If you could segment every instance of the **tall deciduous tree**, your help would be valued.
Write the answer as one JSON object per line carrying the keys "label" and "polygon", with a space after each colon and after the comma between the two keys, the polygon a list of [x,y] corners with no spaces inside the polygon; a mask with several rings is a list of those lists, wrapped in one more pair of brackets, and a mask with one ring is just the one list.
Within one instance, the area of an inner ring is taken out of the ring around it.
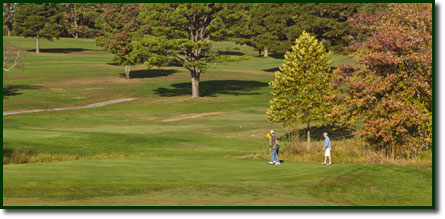
{"label": "tall deciduous tree", "polygon": [[15,11],[15,17],[14,28],[17,33],[26,37],[36,37],[36,53],[39,53],[40,49],[39,38],[45,38],[52,41],[54,37],[58,38],[60,35],[59,26],[62,22],[63,16],[61,10],[57,4],[53,3],[20,3],[16,4]]}
{"label": "tall deciduous tree", "polygon": [[13,29],[14,17],[14,10],[15,4],[13,3],[3,3],[3,24],[5,28],[6,26],[7,32],[7,36],[11,36],[11,33]]}
{"label": "tall deciduous tree", "polygon": [[234,5],[212,3],[210,4],[146,4],[141,10],[141,18],[144,25],[143,29],[146,33],[139,47],[144,57],[148,57],[146,62],[148,67],[159,66],[170,62],[181,63],[186,69],[190,71],[192,87],[192,97],[199,97],[199,83],[202,73],[207,70],[207,63],[212,62],[231,61],[229,57],[220,55],[217,51],[212,51],[211,39],[221,39],[229,33],[228,25],[234,20],[238,19],[239,15],[228,9]]}
{"label": "tall deciduous tree", "polygon": [[100,22],[102,36],[97,38],[96,39],[97,44],[102,47],[107,51],[114,54],[113,60],[120,65],[125,66],[125,73],[126,79],[130,79],[130,71],[132,65],[143,63],[144,60],[134,52],[135,49],[134,44],[137,40],[139,36],[140,30],[139,10],[141,9],[142,4],[124,3],[119,4],[104,4],[104,8]]}
{"label": "tall deciduous tree", "polygon": [[364,121],[364,129],[362,133],[378,150],[384,150],[387,154],[391,154],[393,158],[397,155],[406,157],[432,145],[432,8],[433,4],[391,4],[384,13],[376,18],[355,22],[362,28],[366,28],[373,31],[372,35],[364,41],[352,47],[355,51],[353,55],[358,62],[357,66],[345,66],[335,71],[332,86],[337,91],[332,97],[337,103],[333,110],[331,116],[339,118],[343,122],[350,119],[359,118]]}
{"label": "tall deciduous tree", "polygon": [[267,112],[268,121],[280,123],[287,127],[294,127],[300,123],[307,124],[308,132],[307,131],[308,150],[310,145],[310,130],[312,121],[323,119],[328,110],[328,102],[324,101],[324,96],[328,93],[330,74],[331,76],[331,63],[329,59],[329,54],[321,42],[306,32],[303,32],[292,47],[292,51],[286,52],[284,62],[279,71],[275,72],[275,79],[269,83],[272,90],[273,99],[270,102],[270,106]]}
{"label": "tall deciduous tree", "polygon": [[60,3],[63,8],[64,22],[66,30],[72,37],[77,38],[82,37],[86,37],[94,35],[95,29],[95,21],[99,15],[99,11],[98,4],[84,3]]}

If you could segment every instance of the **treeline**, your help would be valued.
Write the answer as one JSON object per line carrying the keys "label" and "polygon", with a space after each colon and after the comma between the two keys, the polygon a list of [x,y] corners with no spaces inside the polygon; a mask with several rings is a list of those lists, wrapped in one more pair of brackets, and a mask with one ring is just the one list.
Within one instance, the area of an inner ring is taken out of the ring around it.
{"label": "treeline", "polygon": [[[316,36],[330,50],[339,53],[345,53],[344,47],[348,45],[351,40],[366,33],[349,26],[348,19],[364,11],[369,12],[383,9],[385,4],[297,4],[249,4],[233,4],[233,14],[240,15],[238,22],[233,24],[225,34],[225,36],[213,37],[213,40],[224,39],[230,39],[238,43],[251,46],[258,50],[260,55],[268,56],[269,52],[286,52],[293,42],[304,30]],[[49,3],[45,4],[13,3],[3,3],[3,29],[4,35],[11,36],[11,35],[28,36],[16,23],[24,21],[19,17],[32,16],[35,22],[41,22],[43,17],[52,21],[55,26],[53,29],[47,28],[54,37],[93,38],[103,35],[100,24],[102,23],[107,4],[97,3]],[[53,10],[53,13],[37,13],[40,10]]]}
{"label": "treeline", "polygon": [[192,82],[192,97],[199,97],[199,83],[201,75],[207,70],[208,63],[235,61],[242,59],[228,56],[213,50],[211,41],[228,40],[251,46],[268,56],[269,52],[283,53],[289,49],[295,39],[305,30],[313,34],[330,49],[340,53],[345,52],[344,47],[352,40],[366,37],[370,32],[349,26],[348,19],[366,11],[374,12],[386,7],[382,4],[227,4],[220,3],[200,4],[159,3],[155,4],[127,3],[102,4],[54,3],[44,3],[36,4],[26,3],[20,4],[4,3],[4,26],[9,34],[14,33],[21,36],[36,38],[36,53],[39,53],[39,38],[51,39],[63,36],[74,37],[84,37],[95,36],[97,44],[114,55],[113,61],[125,67],[126,78],[130,79],[131,65],[146,64],[148,68],[170,64],[180,65],[190,71]]}
{"label": "treeline", "polygon": [[[59,3],[57,4],[53,3],[41,4],[19,3],[3,3],[3,34],[9,36],[14,35],[25,36],[24,32],[16,28],[13,23],[21,22],[20,17],[27,16],[34,16],[33,19],[36,22],[40,22],[43,18],[51,20],[56,27],[52,37],[94,38],[100,34],[100,28],[96,24],[103,10],[103,4],[97,3]],[[54,12],[49,14],[44,12],[45,8],[47,10],[51,10]],[[18,19],[16,19],[16,15],[18,15]]]}

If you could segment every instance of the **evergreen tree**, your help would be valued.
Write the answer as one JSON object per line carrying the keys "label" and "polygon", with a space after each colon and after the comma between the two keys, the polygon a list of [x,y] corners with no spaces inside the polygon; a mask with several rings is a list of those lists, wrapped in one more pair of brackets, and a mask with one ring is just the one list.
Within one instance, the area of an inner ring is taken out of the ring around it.
{"label": "evergreen tree", "polygon": [[229,25],[239,18],[239,15],[233,11],[234,5],[230,4],[225,4],[212,3],[208,4],[145,4],[141,10],[141,19],[144,25],[142,29],[147,32],[138,47],[139,53],[142,57],[147,57],[147,67],[160,66],[171,62],[178,63],[190,71],[192,86],[192,97],[199,97],[199,83],[201,74],[207,70],[207,64],[211,62],[234,61],[238,59],[221,55],[216,51],[212,50],[212,44],[210,39],[216,39],[221,40],[225,36],[230,35]]}
{"label": "evergreen tree", "polygon": [[54,3],[22,3],[20,4],[16,4],[15,11],[15,17],[14,28],[17,33],[26,37],[36,37],[36,53],[39,53],[40,49],[39,40],[41,38],[45,38],[52,41],[54,37],[58,38],[60,36],[59,25],[62,23],[63,15],[58,5]]}
{"label": "evergreen tree", "polygon": [[362,7],[366,6],[367,10],[370,10],[368,4],[334,3],[312,3],[308,4],[301,4],[301,10],[305,12],[298,19],[297,24],[298,28],[302,28],[313,35],[325,45],[328,49],[337,53],[345,53],[344,47],[348,45],[352,38],[359,34],[358,29],[350,26],[348,19],[353,17],[361,11]]}
{"label": "evergreen tree", "polygon": [[293,33],[293,29],[290,27],[294,26],[299,13],[299,4],[242,4],[238,10],[243,11],[242,17],[232,28],[236,34],[234,38],[235,42],[253,47],[259,52],[259,56],[263,50],[266,58],[270,51],[281,52],[285,52],[292,45],[292,41],[303,31],[301,30],[297,33]]}
{"label": "evergreen tree", "polygon": [[306,32],[303,32],[292,47],[292,51],[286,52],[284,62],[279,71],[275,72],[275,79],[269,83],[272,90],[273,99],[270,102],[270,106],[267,112],[268,121],[280,123],[287,127],[295,128],[298,123],[302,123],[307,124],[308,132],[307,131],[308,150],[310,145],[310,134],[311,122],[323,119],[328,110],[328,103],[323,100],[328,91],[331,72],[331,63],[329,59],[329,54],[321,42]]}

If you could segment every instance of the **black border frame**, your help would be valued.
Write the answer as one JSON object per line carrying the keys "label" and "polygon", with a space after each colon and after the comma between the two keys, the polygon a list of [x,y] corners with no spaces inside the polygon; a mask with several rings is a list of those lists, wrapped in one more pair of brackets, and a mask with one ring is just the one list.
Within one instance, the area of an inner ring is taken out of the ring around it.
{"label": "black border frame", "polygon": [[[434,0],[392,0],[388,1],[380,0],[323,0],[279,0],[275,1],[269,0],[228,0],[224,1],[220,0],[169,0],[161,1],[157,0],[151,1],[109,0],[99,1],[97,0],[87,1],[89,3],[119,3],[124,2],[147,3],[209,3],[213,2],[230,3],[273,3],[277,2],[284,3],[431,3],[432,7],[432,16],[433,34],[432,47],[433,52],[432,69],[432,88],[433,92],[432,97],[433,126],[432,147],[432,206],[5,206],[3,202],[3,188],[0,192],[2,198],[0,201],[0,209],[89,209],[139,209],[156,209],[160,210],[165,209],[189,209],[187,210],[200,209],[214,210],[221,209],[230,209],[234,210],[238,209],[251,210],[276,210],[280,209],[284,210],[310,209],[346,209],[357,210],[359,209],[403,210],[403,209],[437,211],[436,205],[438,201],[436,186],[437,177],[436,176],[437,171],[436,152],[436,127],[437,129],[436,115],[437,105],[435,104],[436,98],[437,87],[435,86],[436,82],[436,59],[438,55],[436,48],[436,39],[441,39],[436,34],[436,4]],[[63,3],[67,2],[78,3],[86,3],[86,0],[63,0],[59,1],[53,0],[40,1],[26,0],[16,0],[17,3],[38,3],[45,2]],[[3,186],[3,167],[0,178]],[[1,74],[2,84],[3,87],[3,74]],[[2,0],[2,4],[10,1]],[[3,125],[3,115],[1,119]],[[1,31],[3,37],[3,28]],[[1,104],[3,109],[3,100]],[[3,128],[1,132],[3,137]]]}

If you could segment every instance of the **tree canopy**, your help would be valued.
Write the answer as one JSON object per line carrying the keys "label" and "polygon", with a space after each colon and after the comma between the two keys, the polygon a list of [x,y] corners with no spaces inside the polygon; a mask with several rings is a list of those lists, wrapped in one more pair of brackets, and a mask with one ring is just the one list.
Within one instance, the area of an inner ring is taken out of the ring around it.
{"label": "tree canopy", "polygon": [[324,96],[328,93],[330,74],[331,76],[331,63],[329,59],[329,55],[322,43],[318,41],[315,37],[304,31],[292,47],[292,51],[286,52],[284,62],[279,71],[275,72],[275,79],[270,82],[271,91],[273,98],[270,102],[270,106],[267,112],[267,116],[269,121],[282,123],[286,127],[296,127],[297,124],[303,123],[308,125],[308,146],[310,143],[310,122],[323,119],[328,112],[328,102],[324,101]]}
{"label": "tree canopy", "polygon": [[39,53],[39,38],[45,38],[51,41],[54,37],[58,38],[60,34],[59,26],[62,22],[63,17],[60,9],[58,4],[52,3],[27,3],[23,4],[17,4],[15,8],[15,16],[14,29],[17,33],[22,35],[26,37],[36,37],[36,53]]}
{"label": "tree canopy", "polygon": [[144,63],[144,59],[134,52],[135,50],[135,43],[140,37],[141,30],[139,30],[140,26],[139,11],[142,5],[141,4],[125,3],[120,4],[104,4],[104,8],[100,22],[102,36],[97,38],[96,39],[97,44],[102,47],[107,51],[114,54],[113,59],[117,64],[125,66],[125,75],[127,79],[130,79],[130,69],[132,65]]}
{"label": "tree canopy", "polygon": [[84,3],[60,3],[63,10],[64,20],[64,24],[62,33],[75,38],[88,37],[95,37],[98,31],[96,25],[96,21],[101,13],[100,13],[103,8],[102,4]]}
{"label": "tree canopy", "polygon": [[260,56],[262,51],[264,51],[264,56],[267,57],[269,51],[285,52],[292,45],[292,41],[297,37],[291,27],[296,24],[296,19],[301,11],[298,11],[299,5],[297,4],[284,4],[241,4],[238,10],[243,10],[242,18],[232,27],[235,31],[236,35],[234,37],[235,41],[241,44],[245,44],[251,46],[259,51]]}
{"label": "tree canopy", "polygon": [[354,66],[344,66],[335,71],[332,87],[337,91],[332,97],[337,104],[333,109],[331,117],[336,117],[345,123],[356,118],[362,119],[364,123],[363,136],[380,150],[396,155],[406,157],[432,145],[432,11],[431,4],[391,4],[388,9],[381,14],[372,18],[363,16],[354,25],[372,30],[372,35],[365,40],[351,47],[354,51],[353,56],[359,62]]}
{"label": "tree canopy", "polygon": [[230,8],[234,6],[230,4],[209,3],[211,4],[145,4],[141,10],[140,16],[145,34],[139,45],[140,51],[144,57],[148,57],[146,62],[148,67],[159,66],[170,63],[178,63],[190,71],[192,86],[192,97],[199,97],[199,83],[201,74],[207,70],[207,63],[214,62],[230,61],[235,59],[220,55],[217,51],[212,51],[212,44],[210,40],[214,38],[221,39],[229,32],[228,25],[238,18],[237,13],[231,13]]}

